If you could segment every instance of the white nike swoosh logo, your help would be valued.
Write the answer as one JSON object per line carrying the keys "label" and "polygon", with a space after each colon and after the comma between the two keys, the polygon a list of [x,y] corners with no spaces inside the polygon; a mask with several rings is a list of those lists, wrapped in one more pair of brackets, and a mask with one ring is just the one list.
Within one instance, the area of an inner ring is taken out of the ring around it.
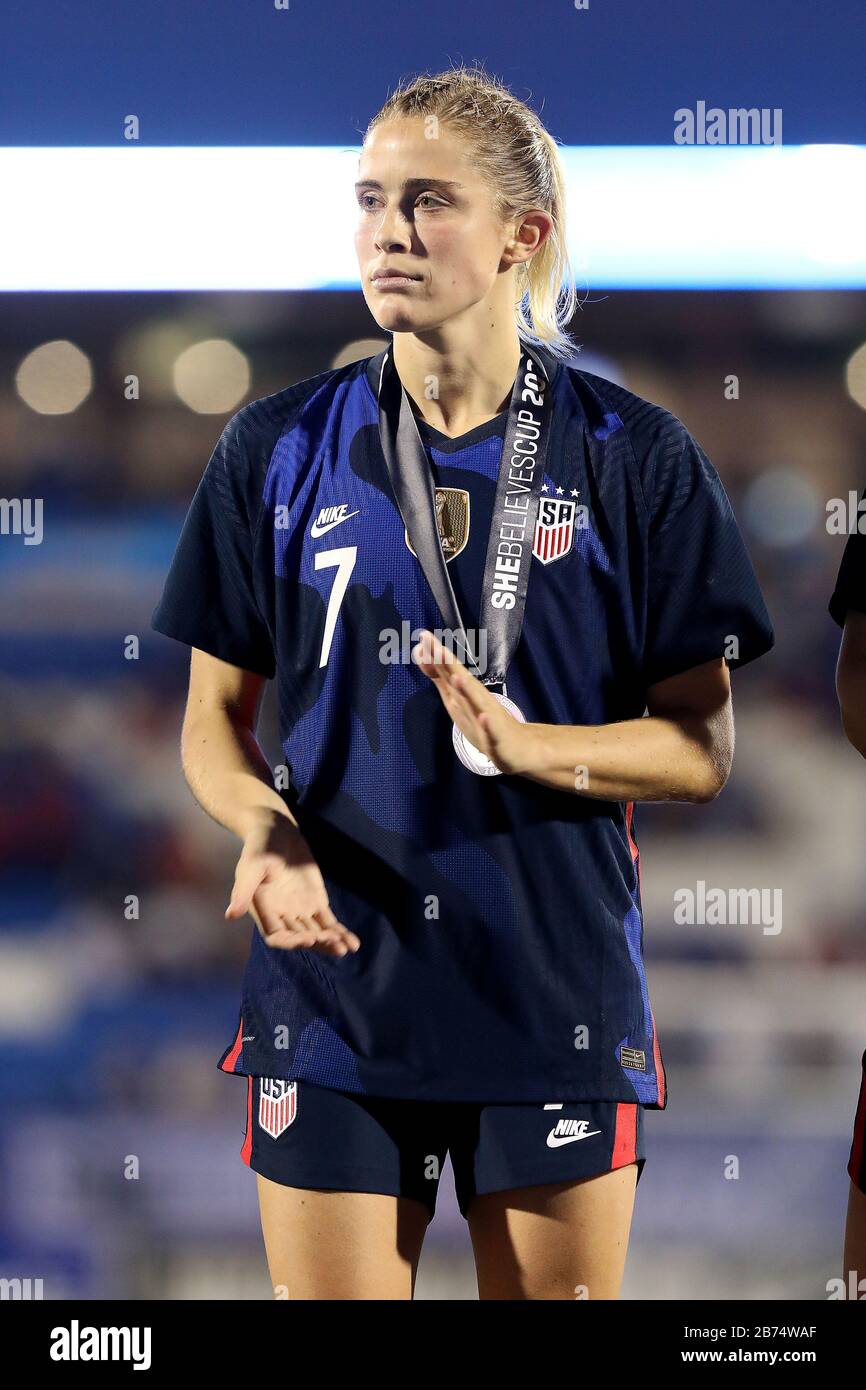
{"label": "white nike swoosh logo", "polygon": [[601,1133],[601,1131],[592,1131],[570,1135],[563,1135],[557,1136],[553,1130],[547,1135],[547,1146],[552,1148],[559,1147],[565,1144]]}
{"label": "white nike swoosh logo", "polygon": [[339,518],[320,527],[317,522],[312,524],[310,534],[313,538],[317,538],[329,531],[343,522],[358,514],[360,509],[356,509],[356,511]]}

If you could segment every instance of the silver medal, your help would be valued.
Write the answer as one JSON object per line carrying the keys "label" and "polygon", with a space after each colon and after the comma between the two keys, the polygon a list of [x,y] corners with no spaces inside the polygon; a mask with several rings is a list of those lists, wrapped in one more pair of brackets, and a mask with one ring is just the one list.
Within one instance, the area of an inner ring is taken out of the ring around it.
{"label": "silver medal", "polygon": [[[452,739],[455,750],[459,759],[468,770],[480,776],[491,776],[502,775],[500,770],[488,756],[484,754],[471,743],[455,724],[452,729]],[[525,717],[516,704],[504,694],[493,691],[489,692],[503,705],[512,716],[522,723],[526,722]]]}

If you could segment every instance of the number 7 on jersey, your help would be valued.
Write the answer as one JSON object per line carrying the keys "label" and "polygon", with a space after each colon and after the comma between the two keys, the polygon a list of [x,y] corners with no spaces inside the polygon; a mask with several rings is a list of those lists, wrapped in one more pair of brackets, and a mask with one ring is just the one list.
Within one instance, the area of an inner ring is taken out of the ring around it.
{"label": "number 7 on jersey", "polygon": [[315,557],[315,569],[319,570],[329,567],[335,567],[337,571],[332,587],[327,608],[319,666],[324,667],[327,663],[339,611],[344,596],[357,558],[357,545],[328,551],[316,552]]}

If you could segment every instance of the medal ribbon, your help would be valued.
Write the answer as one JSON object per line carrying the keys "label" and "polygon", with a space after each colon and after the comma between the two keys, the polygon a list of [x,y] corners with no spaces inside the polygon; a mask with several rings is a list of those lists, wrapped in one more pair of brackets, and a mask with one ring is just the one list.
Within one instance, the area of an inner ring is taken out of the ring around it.
{"label": "medal ribbon", "polygon": [[378,395],[380,438],[392,488],[413,549],[448,629],[458,634],[465,655],[485,685],[503,685],[521,636],[532,556],[532,546],[549,443],[552,400],[549,374],[540,354],[521,342],[521,357],[512,392],[499,471],[482,588],[480,624],[487,634],[488,670],[482,674],[471,651],[443,553],[437,525],[433,479],[414,416],[393,361],[393,346],[383,352]]}

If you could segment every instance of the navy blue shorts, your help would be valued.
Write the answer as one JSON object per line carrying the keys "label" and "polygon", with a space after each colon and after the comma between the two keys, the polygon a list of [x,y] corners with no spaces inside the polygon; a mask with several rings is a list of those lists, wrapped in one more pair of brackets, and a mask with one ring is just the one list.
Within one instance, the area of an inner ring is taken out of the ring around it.
{"label": "navy blue shorts", "polygon": [[473,1196],[522,1187],[579,1180],[638,1162],[638,1181],[644,1167],[643,1106],[621,1102],[577,1102],[525,1104],[448,1103],[369,1097],[320,1087],[308,1082],[248,1077],[247,1125],[241,1156],[254,1171],[276,1182],[298,1188],[379,1193],[418,1199],[434,1215],[440,1172],[450,1152],[459,1208],[465,1218]]}
{"label": "navy blue shorts", "polygon": [[847,1172],[855,1186],[866,1196],[866,1052],[864,1052],[861,1064],[861,1083],[855,1116],[853,1137]]}

